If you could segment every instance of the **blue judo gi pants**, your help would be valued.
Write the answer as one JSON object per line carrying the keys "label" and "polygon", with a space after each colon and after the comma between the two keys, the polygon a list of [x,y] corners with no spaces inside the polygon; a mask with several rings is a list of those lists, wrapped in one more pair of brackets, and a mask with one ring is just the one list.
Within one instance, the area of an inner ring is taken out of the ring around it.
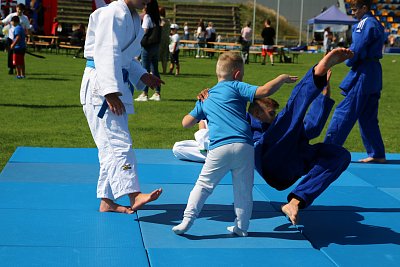
{"label": "blue judo gi pants", "polygon": [[337,145],[320,143],[313,145],[309,145],[310,135],[307,135],[304,121],[307,110],[326,84],[326,76],[324,85],[317,87],[314,81],[313,68],[307,72],[305,77],[297,84],[292,93],[285,108],[280,112],[272,124],[255,145],[255,153],[256,169],[269,185],[278,190],[284,190],[290,187],[299,179],[304,176],[302,180],[288,196],[288,202],[293,198],[300,200],[300,208],[308,207],[331,183],[335,181],[348,166],[351,159],[350,153],[344,148]]}
{"label": "blue judo gi pants", "polygon": [[[330,144],[343,145],[345,142],[353,127],[358,120],[360,132],[364,146],[366,149],[368,156],[374,158],[385,158],[385,149],[378,122],[378,109],[381,92],[377,91],[365,90],[364,87],[366,87],[365,83],[369,83],[362,77],[369,74],[360,74],[360,77],[350,91],[343,91],[342,93],[345,97],[335,110],[328,128],[324,142]],[[371,69],[376,73],[381,73],[382,71],[379,64],[373,62],[365,63],[367,69]]]}

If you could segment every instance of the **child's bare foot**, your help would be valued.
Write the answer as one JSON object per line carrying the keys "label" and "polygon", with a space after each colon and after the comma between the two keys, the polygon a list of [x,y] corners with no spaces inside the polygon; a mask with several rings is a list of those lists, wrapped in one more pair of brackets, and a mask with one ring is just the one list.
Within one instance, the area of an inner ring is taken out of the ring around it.
{"label": "child's bare foot", "polygon": [[330,97],[331,93],[330,86],[330,80],[332,73],[331,69],[329,69],[327,73],[327,84],[322,91],[322,94],[327,97]]}
{"label": "child's bare foot", "polygon": [[326,74],[330,68],[345,61],[346,60],[351,58],[355,55],[354,54],[351,50],[344,48],[336,48],[323,57],[319,63],[315,66],[314,70],[314,74],[318,76],[322,76]]}
{"label": "child's bare foot", "polygon": [[292,223],[294,225],[296,225],[297,224],[299,208],[300,201],[294,198],[292,198],[290,202],[286,204],[281,207],[282,212],[285,214]]}
{"label": "child's bare foot", "polygon": [[367,157],[369,158],[360,159],[359,162],[364,163],[386,163],[386,159],[384,158],[379,158]]}
{"label": "child's bare foot", "polygon": [[104,198],[102,198],[101,201],[99,211],[102,212],[114,212],[132,214],[134,211],[129,207],[122,206],[118,204],[117,204],[110,199]]}
{"label": "child's bare foot", "polygon": [[162,192],[162,189],[160,188],[155,190],[150,193],[146,194],[140,192],[138,193],[134,193],[129,195],[131,200],[131,207],[133,211],[135,211],[139,209],[144,205],[157,199],[158,199]]}

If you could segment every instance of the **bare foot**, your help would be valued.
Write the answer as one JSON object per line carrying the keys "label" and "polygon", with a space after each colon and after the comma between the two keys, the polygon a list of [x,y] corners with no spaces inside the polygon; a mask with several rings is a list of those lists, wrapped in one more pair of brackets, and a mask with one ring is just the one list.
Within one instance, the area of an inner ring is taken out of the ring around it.
{"label": "bare foot", "polygon": [[290,202],[286,204],[281,207],[282,212],[287,216],[294,226],[295,225],[297,224],[298,217],[299,205],[300,202],[296,199],[293,198]]}
{"label": "bare foot", "polygon": [[129,207],[122,206],[118,204],[117,204],[110,199],[104,198],[102,198],[101,201],[99,211],[102,212],[114,212],[132,214],[134,211]]}
{"label": "bare foot", "polygon": [[359,162],[364,163],[386,163],[386,159],[384,158],[379,158],[367,157],[369,158],[360,159]]}
{"label": "bare foot", "polygon": [[315,66],[314,70],[314,74],[318,76],[322,76],[326,74],[330,68],[345,61],[346,60],[351,58],[355,55],[354,54],[351,50],[344,48],[336,48],[323,57],[319,63]]}
{"label": "bare foot", "polygon": [[155,190],[150,193],[146,194],[142,193],[134,193],[129,195],[131,200],[131,207],[133,211],[135,211],[139,209],[144,205],[147,203],[151,202],[158,199],[162,192],[162,189],[160,188]]}
{"label": "bare foot", "polygon": [[327,73],[327,84],[322,91],[322,94],[327,97],[330,97],[331,93],[330,86],[330,80],[332,73],[331,69],[329,69]]}

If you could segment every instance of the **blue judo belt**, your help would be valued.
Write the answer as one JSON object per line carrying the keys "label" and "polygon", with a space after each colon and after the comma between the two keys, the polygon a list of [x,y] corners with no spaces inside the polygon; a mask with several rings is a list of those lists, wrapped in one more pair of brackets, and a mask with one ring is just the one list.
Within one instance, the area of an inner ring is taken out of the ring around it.
{"label": "blue judo belt", "polygon": [[[130,82],[129,78],[129,74],[127,70],[126,69],[122,69],[123,79],[124,82],[127,83],[132,94],[133,96],[134,90],[133,84]],[[108,104],[106,100],[104,100],[104,101],[97,116],[100,118],[103,118],[105,113],[108,108]],[[92,68],[95,69],[94,59],[88,59],[86,62],[86,67]]]}

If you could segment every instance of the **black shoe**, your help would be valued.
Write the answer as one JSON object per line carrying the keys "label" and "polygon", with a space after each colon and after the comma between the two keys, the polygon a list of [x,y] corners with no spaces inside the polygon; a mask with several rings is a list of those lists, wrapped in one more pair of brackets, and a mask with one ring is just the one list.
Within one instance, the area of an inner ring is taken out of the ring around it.
{"label": "black shoe", "polygon": [[9,69],[8,75],[9,73],[9,75],[13,75],[14,73],[13,69]]}

